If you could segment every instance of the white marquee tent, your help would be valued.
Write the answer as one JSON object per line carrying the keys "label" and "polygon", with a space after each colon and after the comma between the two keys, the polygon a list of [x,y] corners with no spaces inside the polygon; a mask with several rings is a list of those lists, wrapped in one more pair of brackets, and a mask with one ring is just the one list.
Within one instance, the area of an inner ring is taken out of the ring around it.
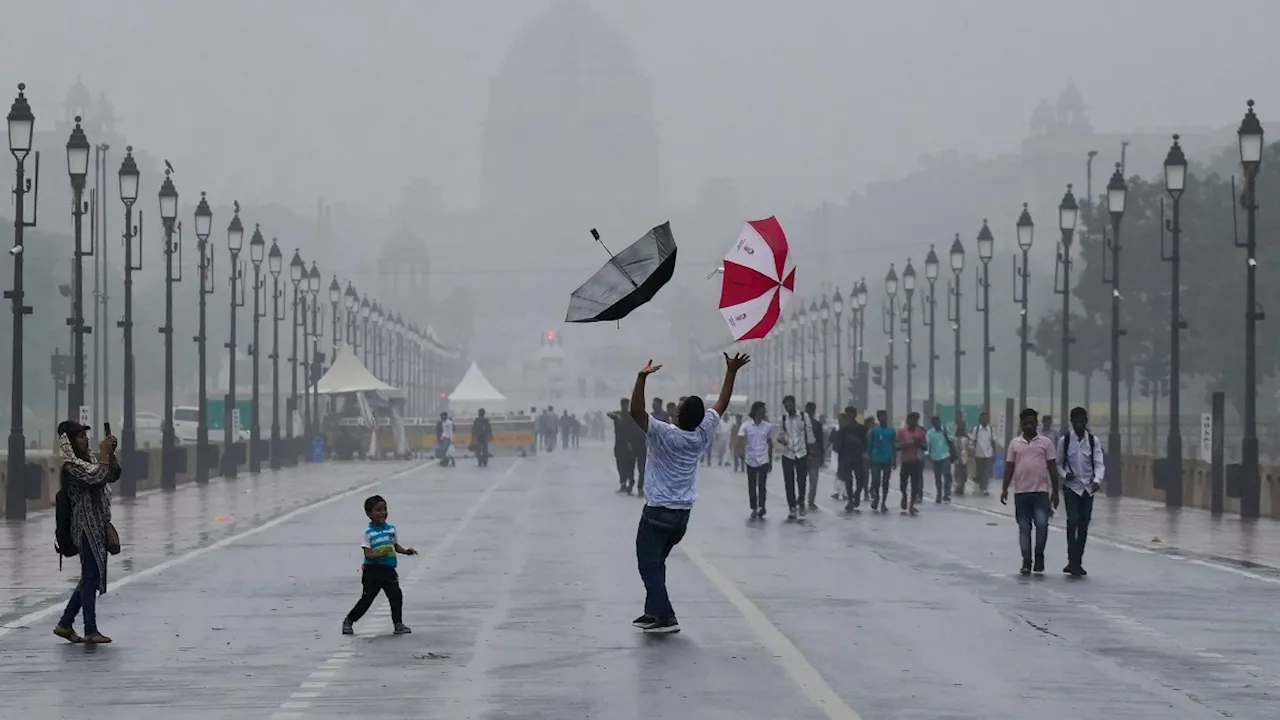
{"label": "white marquee tent", "polygon": [[480,407],[490,413],[505,411],[508,399],[489,382],[476,363],[472,362],[468,370],[449,398],[450,411],[456,414],[473,415]]}
{"label": "white marquee tent", "polygon": [[349,346],[344,345],[339,348],[335,361],[318,383],[318,393],[326,395],[361,392],[374,392],[384,399],[402,398],[404,394],[401,390],[383,382],[374,376],[354,354]]}

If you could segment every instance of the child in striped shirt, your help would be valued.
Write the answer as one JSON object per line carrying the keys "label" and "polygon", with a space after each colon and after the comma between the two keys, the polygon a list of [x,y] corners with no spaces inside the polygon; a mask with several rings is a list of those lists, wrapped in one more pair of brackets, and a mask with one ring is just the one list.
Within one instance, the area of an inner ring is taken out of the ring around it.
{"label": "child in striped shirt", "polygon": [[396,527],[387,522],[388,510],[386,500],[379,495],[372,495],[364,501],[364,510],[370,521],[362,536],[362,547],[364,558],[362,577],[363,592],[359,600],[343,621],[342,632],[345,636],[354,634],[354,625],[369,609],[379,592],[385,593],[389,602],[395,634],[408,634],[412,630],[402,622],[402,594],[397,575],[397,554],[416,555],[417,551],[412,548],[404,548],[398,544]]}

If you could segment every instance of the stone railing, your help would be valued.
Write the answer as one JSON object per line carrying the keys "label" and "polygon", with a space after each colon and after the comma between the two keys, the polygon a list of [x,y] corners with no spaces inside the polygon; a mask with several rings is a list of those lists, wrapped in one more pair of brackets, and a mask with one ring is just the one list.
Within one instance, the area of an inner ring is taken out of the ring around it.
{"label": "stone railing", "polygon": [[[1162,502],[1165,498],[1164,491],[1158,488],[1155,480],[1154,469],[1156,458],[1142,455],[1131,455],[1124,458],[1123,475],[1124,495]],[[1194,459],[1185,459],[1183,466],[1183,496],[1184,506],[1211,509],[1211,468],[1209,463]],[[1261,480],[1260,512],[1263,517],[1280,519],[1280,465],[1264,463],[1260,468]],[[1225,513],[1238,515],[1240,510],[1240,497],[1232,497],[1224,468],[1224,497],[1223,508]]]}

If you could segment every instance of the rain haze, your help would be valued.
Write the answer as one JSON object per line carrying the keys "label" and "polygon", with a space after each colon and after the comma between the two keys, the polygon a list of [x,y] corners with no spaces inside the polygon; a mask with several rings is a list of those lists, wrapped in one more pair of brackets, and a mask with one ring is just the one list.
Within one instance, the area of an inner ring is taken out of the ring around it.
{"label": "rain haze", "polygon": [[[111,1],[10,2],[0,34],[0,89],[30,102],[40,187],[0,207],[0,278],[24,276],[24,300],[6,296],[0,328],[0,427],[10,439],[4,489],[8,539],[0,539],[0,668],[9,642],[36,645],[71,588],[69,576],[23,570],[27,541],[48,545],[64,452],[56,426],[70,417],[121,429],[125,560],[102,612],[137,642],[155,632],[119,599],[205,566],[192,592],[242,580],[220,550],[253,535],[277,545],[331,542],[319,521],[365,525],[358,502],[377,488],[431,559],[400,561],[407,610],[429,636],[407,656],[448,667],[440,684],[391,681],[408,701],[365,708],[417,717],[414,701],[452,703],[442,717],[623,717],[825,717],[1018,717],[1018,698],[1037,697],[1048,719],[1090,706],[1118,718],[1264,717],[1280,680],[1280,653],[1262,605],[1280,581],[1280,359],[1273,318],[1280,315],[1280,225],[1274,221],[1280,168],[1276,2],[964,0],[653,0]],[[695,642],[669,662],[610,618],[639,591],[628,528],[638,509],[611,494],[645,497],[646,438],[630,411],[616,412],[648,358],[664,365],[637,398],[719,398],[733,353],[751,353],[704,461],[702,500],[672,566],[673,597]],[[322,674],[374,650],[332,638],[352,585],[323,575],[324,555],[289,549],[301,570],[286,589],[261,580],[274,608],[308,594],[281,628],[335,642],[286,652],[264,644],[271,672],[244,699],[251,716],[312,717],[340,711]],[[996,501],[1024,407],[1044,415],[1043,436],[1061,442],[1062,481],[1093,444],[1070,445],[1071,408],[1079,406],[1104,450],[1090,585],[1082,582],[1081,508],[1065,483],[1049,546],[1067,551],[1066,579],[1029,559],[1015,528],[1042,520],[1028,503]],[[891,452],[894,479],[866,512],[877,479],[870,435],[845,436],[883,407],[898,430],[912,411],[941,420],[915,489],[900,436]],[[595,660],[562,661],[582,673],[562,688],[548,651],[525,648],[506,625],[541,613],[583,635],[539,640],[558,651],[620,653],[623,682]],[[615,322],[566,322],[571,293],[601,274],[624,278],[633,310]],[[751,483],[749,525],[740,472],[755,468],[738,420],[758,400],[766,404],[774,519]],[[813,404],[807,461],[778,438],[786,395]],[[237,688],[231,676],[198,677],[166,675],[172,706]],[[77,124],[92,147],[78,228],[66,157]],[[669,283],[628,275],[660,264],[649,231],[668,222],[679,254]],[[199,618],[201,644],[229,627],[236,658],[265,625]],[[20,687],[0,680],[0,704],[58,717],[90,702],[25,706]],[[776,276],[743,269],[740,236],[769,247]],[[520,516],[532,508],[562,515],[567,538],[547,538]],[[118,169],[136,162],[140,189],[126,228]],[[139,699],[127,684],[102,690],[104,718]],[[432,611],[433,562],[462,578]],[[758,655],[737,672],[709,669],[743,645]],[[315,462],[315,483],[302,492],[257,479],[302,477]],[[1065,661],[1082,663],[1080,687],[1052,687]],[[187,650],[166,640],[139,662],[163,664]],[[205,496],[239,473],[245,500]],[[1029,646],[1027,663],[992,686],[995,670]],[[250,592],[216,611],[262,613]],[[34,153],[19,170],[12,151],[0,171],[34,177]],[[174,220],[165,215],[166,171],[178,195]],[[1100,662],[1109,666],[1105,692],[1088,689]],[[74,273],[76,232],[83,239],[83,281]],[[207,245],[197,244],[204,210],[213,213]],[[749,223],[775,216],[786,238]],[[211,701],[190,716],[228,717]],[[481,441],[480,406],[496,427]],[[733,696],[717,710],[705,687]]]}

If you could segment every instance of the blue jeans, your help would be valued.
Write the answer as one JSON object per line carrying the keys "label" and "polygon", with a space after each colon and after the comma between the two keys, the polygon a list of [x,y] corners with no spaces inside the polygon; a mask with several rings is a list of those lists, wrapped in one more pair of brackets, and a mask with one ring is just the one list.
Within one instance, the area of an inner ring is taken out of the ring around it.
{"label": "blue jeans", "polygon": [[99,569],[87,539],[82,536],[80,540],[80,548],[81,578],[70,598],[58,625],[67,628],[72,628],[77,616],[83,609],[85,636],[99,633],[96,622],[96,597],[100,582]]}
{"label": "blue jeans", "polygon": [[675,615],[666,589],[666,560],[670,553],[683,537],[687,529],[690,511],[647,506],[643,509],[636,536],[636,551],[638,570],[646,589],[645,613],[662,619],[674,619]]}
{"label": "blue jeans", "polygon": [[1019,529],[1020,547],[1024,564],[1031,564],[1033,559],[1031,537],[1032,524],[1034,523],[1036,531],[1034,559],[1042,563],[1048,535],[1048,523],[1051,504],[1049,492],[1030,492],[1014,494],[1015,514]]}

